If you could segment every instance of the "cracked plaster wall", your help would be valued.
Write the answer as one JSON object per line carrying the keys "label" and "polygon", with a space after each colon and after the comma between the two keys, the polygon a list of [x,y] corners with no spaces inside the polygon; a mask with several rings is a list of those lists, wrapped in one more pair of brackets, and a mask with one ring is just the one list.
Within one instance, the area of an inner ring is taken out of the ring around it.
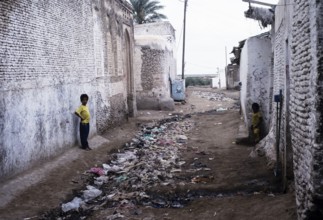
{"label": "cracked plaster wall", "polygon": [[248,38],[242,50],[240,64],[240,80],[242,84],[241,91],[241,104],[243,115],[247,129],[251,126],[252,103],[257,102],[260,106],[260,110],[264,120],[264,124],[263,122],[265,132],[267,133],[269,128],[270,114],[271,114],[270,110],[271,94],[271,86],[272,68],[271,64],[272,56],[272,46],[270,37],[260,36]]}
{"label": "cracked plaster wall", "polygon": [[[91,114],[91,129],[90,136],[100,133],[124,120],[127,114],[127,86],[128,74],[125,67],[124,56],[124,34],[127,29],[130,36],[130,46],[133,46],[133,33],[130,7],[121,0],[91,1],[79,0],[47,1],[8,0],[0,2],[1,13],[0,19],[0,176],[2,180],[27,169],[38,162],[43,161],[61,153],[78,143],[78,127],[79,121],[73,113],[80,104],[79,96],[83,93],[89,94],[89,106]],[[114,47],[116,41],[120,43]],[[116,60],[110,59],[115,56]]]}

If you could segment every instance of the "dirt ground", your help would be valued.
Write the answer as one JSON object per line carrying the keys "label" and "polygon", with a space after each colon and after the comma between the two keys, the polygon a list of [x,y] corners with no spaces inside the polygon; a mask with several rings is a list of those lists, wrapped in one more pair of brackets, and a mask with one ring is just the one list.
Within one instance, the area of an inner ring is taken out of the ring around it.
{"label": "dirt ground", "polygon": [[[138,205],[129,209],[120,207],[100,208],[95,210],[83,219],[105,219],[117,211],[122,213],[125,219],[143,219],[147,220],[158,219],[276,219],[288,220],[297,219],[296,214],[294,192],[283,194],[279,192],[279,186],[272,172],[267,169],[264,158],[249,158],[253,146],[236,145],[235,141],[240,121],[239,109],[236,104],[238,97],[238,93],[202,88],[189,88],[187,92],[188,96],[186,104],[177,104],[175,112],[149,111],[140,111],[138,117],[104,135],[111,143],[89,152],[83,152],[80,157],[61,166],[48,174],[40,183],[29,188],[18,196],[9,204],[5,207],[0,209],[0,219],[40,219],[42,214],[47,211],[58,207],[63,202],[69,201],[76,193],[84,188],[88,178],[85,171],[94,166],[106,162],[108,154],[114,152],[133,137],[138,129],[138,124],[170,117],[176,114],[192,114],[190,120],[194,121],[195,127],[187,134],[188,138],[185,150],[181,150],[181,160],[186,162],[182,167],[181,171],[175,174],[176,185],[168,186],[161,186],[149,189],[149,194],[161,200],[173,200],[179,199],[187,201],[179,208],[154,208],[150,206]],[[199,95],[201,91],[215,93],[225,93],[225,97],[232,98],[220,101],[204,98]],[[193,167],[205,167],[209,168],[190,172]]]}

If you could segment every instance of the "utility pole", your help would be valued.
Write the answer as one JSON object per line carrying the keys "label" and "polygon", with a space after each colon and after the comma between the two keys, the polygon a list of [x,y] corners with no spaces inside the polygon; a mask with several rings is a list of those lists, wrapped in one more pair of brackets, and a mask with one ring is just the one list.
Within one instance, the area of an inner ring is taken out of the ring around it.
{"label": "utility pole", "polygon": [[225,73],[226,85],[228,88],[228,80],[227,73],[228,69],[227,71],[228,64],[227,61],[227,46],[225,46],[225,70],[224,68]]}
{"label": "utility pole", "polygon": [[185,68],[185,47],[186,31],[186,18],[187,4],[188,0],[185,0],[184,7],[184,22],[183,26],[184,24],[183,29],[183,46],[182,61],[182,79],[186,78],[185,77],[184,75],[186,74],[184,74]]}

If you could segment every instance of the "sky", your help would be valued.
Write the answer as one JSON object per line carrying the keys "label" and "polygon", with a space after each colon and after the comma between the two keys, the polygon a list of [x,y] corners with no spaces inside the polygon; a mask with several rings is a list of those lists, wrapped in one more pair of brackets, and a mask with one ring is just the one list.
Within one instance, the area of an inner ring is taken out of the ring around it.
{"label": "sky", "polygon": [[[248,10],[249,4],[240,0],[188,0],[186,34],[185,72],[185,74],[216,74],[218,68],[223,71],[226,64],[225,53],[225,47],[227,47],[228,55],[227,63],[230,63],[230,53],[235,45],[236,47],[240,41],[252,36],[271,30],[268,28],[262,29],[257,21],[250,19],[244,18],[244,11]],[[159,12],[166,15],[176,31],[176,36],[177,46],[176,50],[177,66],[177,74],[181,74],[182,70],[181,64],[182,62],[182,34],[183,26],[184,0],[160,0],[160,2],[165,8]],[[258,0],[258,1],[277,4],[278,0]],[[253,6],[264,7],[258,4]]]}

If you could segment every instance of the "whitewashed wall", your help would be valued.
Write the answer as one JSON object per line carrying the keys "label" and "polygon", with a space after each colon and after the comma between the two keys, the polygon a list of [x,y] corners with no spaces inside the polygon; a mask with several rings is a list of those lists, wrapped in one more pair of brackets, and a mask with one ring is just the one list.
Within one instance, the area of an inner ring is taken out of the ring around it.
{"label": "whitewashed wall", "polygon": [[251,115],[252,111],[251,107],[252,103],[257,102],[260,106],[264,121],[264,126],[265,132],[268,132],[269,127],[270,115],[270,103],[272,99],[271,94],[272,66],[272,48],[271,41],[270,37],[261,35],[259,36],[252,37],[247,40],[242,50],[240,64],[240,80],[242,84],[241,91],[241,103],[243,115],[247,128],[251,127]]}
{"label": "whitewashed wall", "polygon": [[[107,37],[107,33],[119,42],[123,42],[125,29],[130,33],[130,45],[133,45],[133,30],[130,7],[120,0],[107,2],[100,1],[56,0],[46,2],[38,1],[16,0],[18,1],[0,1],[1,14],[0,19],[0,176],[1,180],[25,170],[38,162],[60,154],[65,150],[78,144],[79,132],[79,120],[73,113],[80,104],[80,95],[86,92],[89,96],[89,105],[91,116],[91,123],[90,136],[100,133],[126,119],[127,113],[127,94],[135,92],[127,90],[128,73],[124,69],[123,60],[124,50],[121,44],[117,47],[113,47],[113,41]],[[112,68],[108,64],[112,57],[117,57],[115,64],[120,63]],[[107,16],[107,11],[111,16],[108,20],[101,15]],[[108,30],[107,23],[114,23]]]}

